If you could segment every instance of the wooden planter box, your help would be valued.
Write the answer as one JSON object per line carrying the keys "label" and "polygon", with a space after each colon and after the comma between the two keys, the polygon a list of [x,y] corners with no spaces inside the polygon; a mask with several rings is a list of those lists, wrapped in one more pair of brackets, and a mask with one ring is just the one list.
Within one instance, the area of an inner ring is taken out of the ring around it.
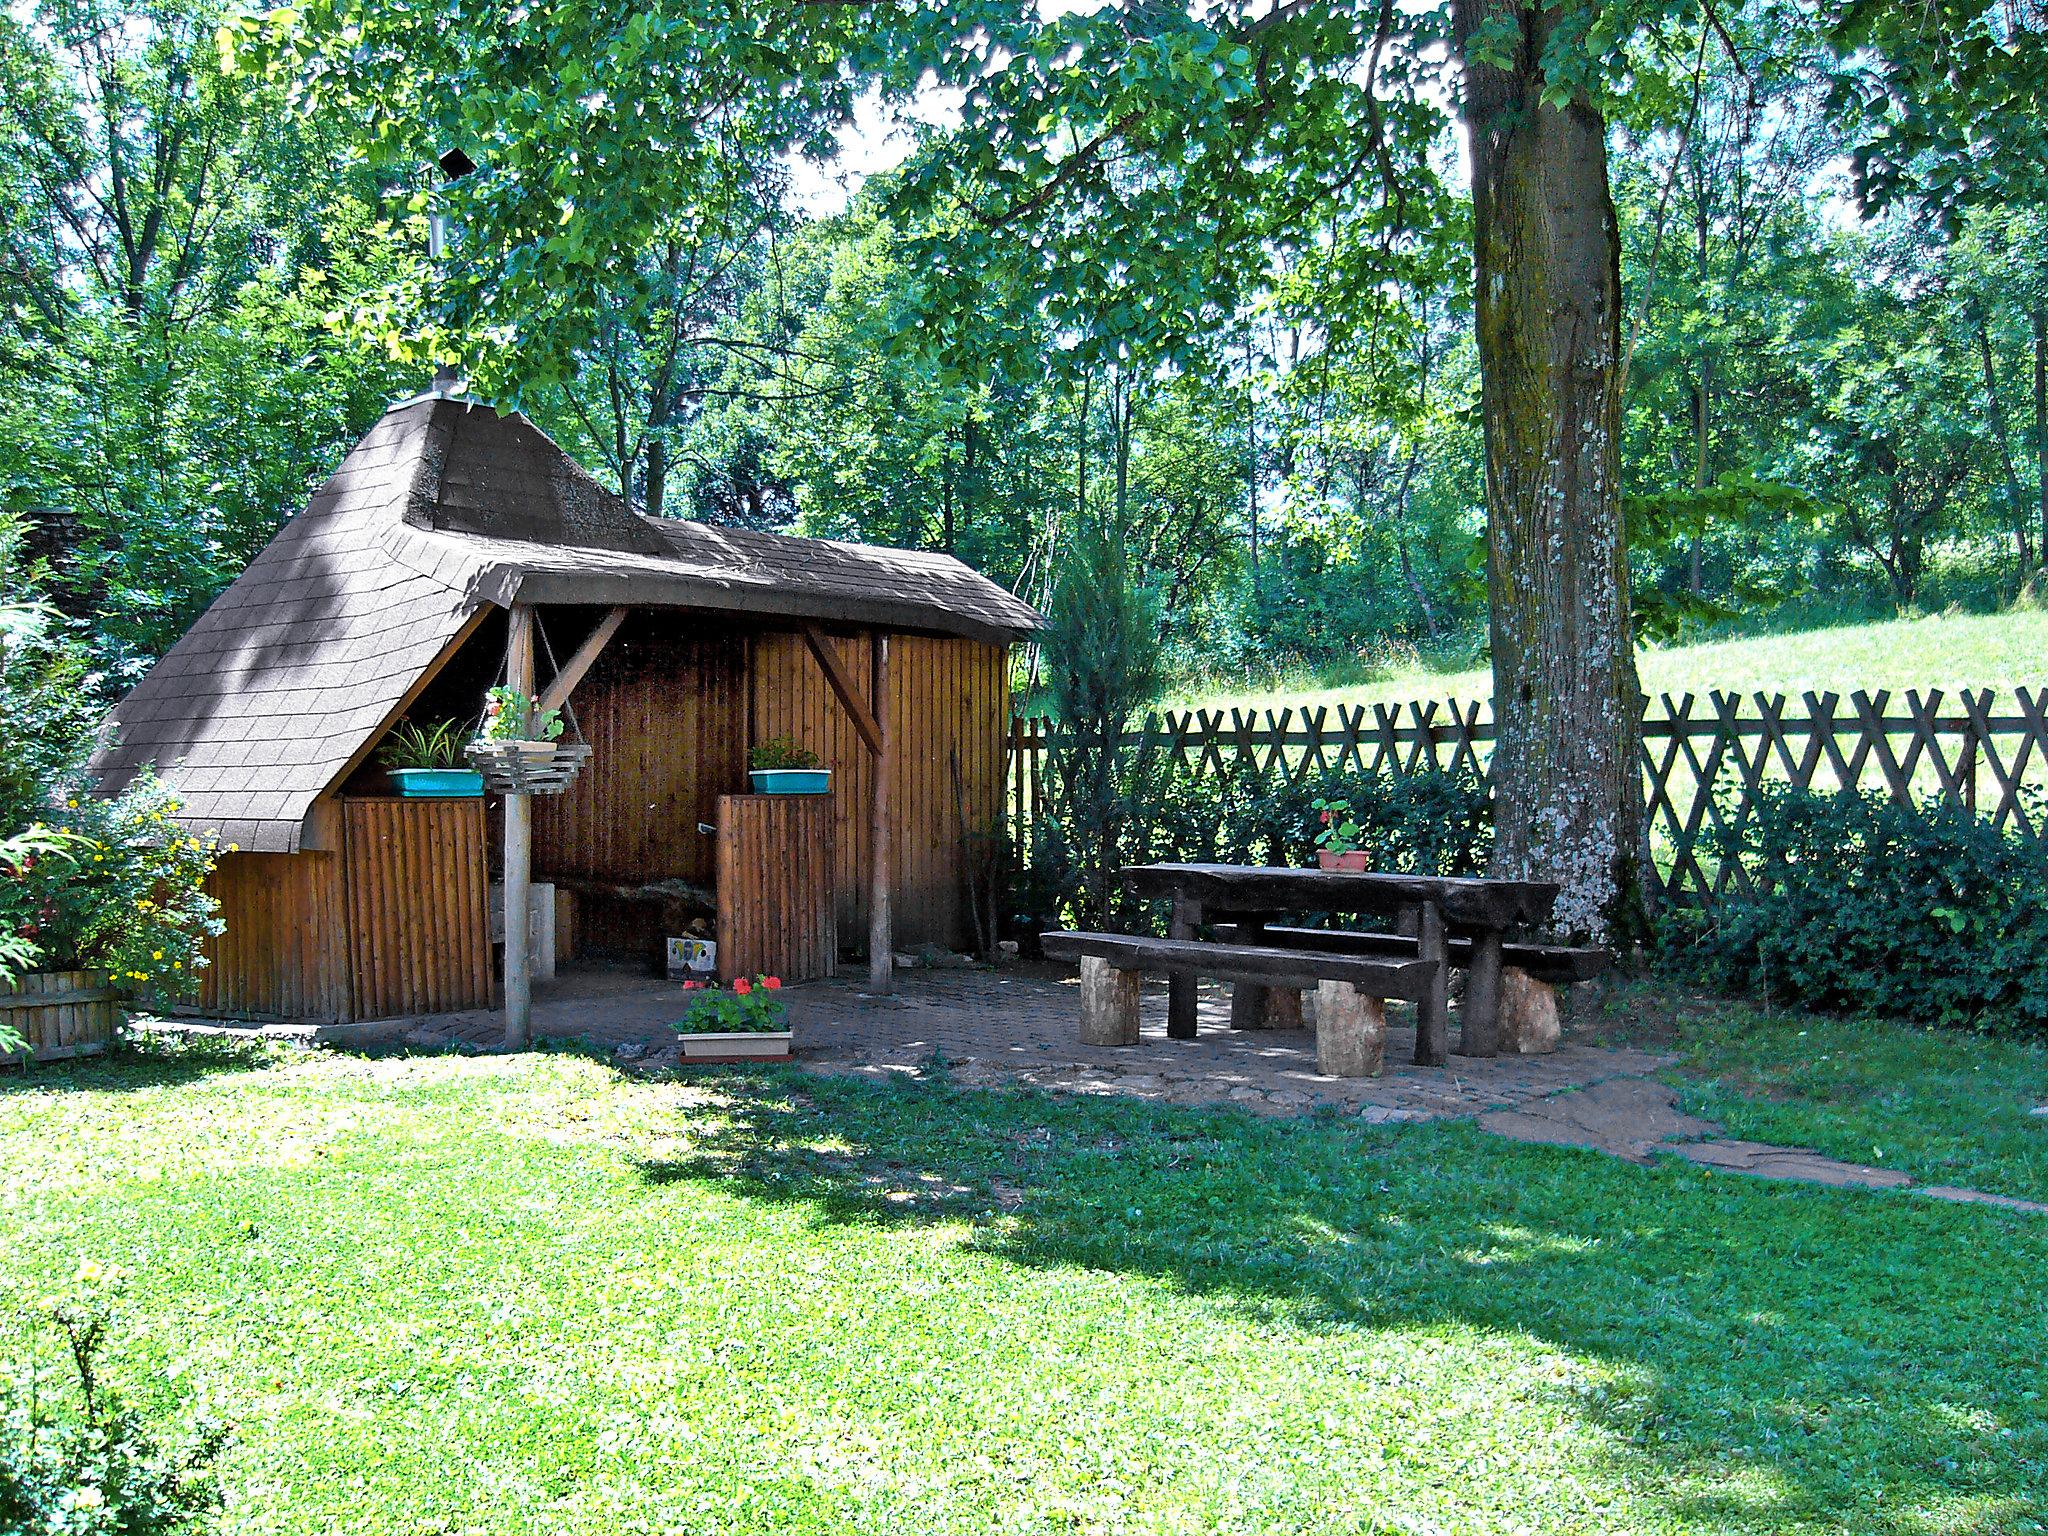
{"label": "wooden planter box", "polygon": [[[11,987],[0,988],[0,1021],[26,1038],[30,1056],[38,1062],[104,1052],[112,1041],[121,1017],[120,995],[100,972],[75,971],[29,974],[18,979]],[[0,1062],[19,1062],[22,1057],[0,1054]]]}
{"label": "wooden planter box", "polygon": [[791,1031],[786,1030],[771,1032],[744,1032],[687,1034],[680,1036],[684,1061],[690,1063],[719,1063],[787,1059],[791,1053]]}
{"label": "wooden planter box", "polygon": [[1367,871],[1371,868],[1369,855],[1363,851],[1356,850],[1340,853],[1334,853],[1327,850],[1318,850],[1318,864],[1321,869],[1331,871]]}

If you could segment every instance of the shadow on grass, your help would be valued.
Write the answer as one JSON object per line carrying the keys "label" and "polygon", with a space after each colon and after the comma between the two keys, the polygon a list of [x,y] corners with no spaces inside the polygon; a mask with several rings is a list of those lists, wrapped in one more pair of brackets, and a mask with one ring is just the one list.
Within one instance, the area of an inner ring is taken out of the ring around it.
{"label": "shadow on grass", "polygon": [[1580,1393],[1573,1410],[1621,1453],[1645,1456],[1664,1468],[1673,1515],[1693,1528],[2002,1532],[2035,1528],[2048,1444],[2039,1409],[2048,1379],[2038,1320],[2048,1296],[2048,1224],[1905,1198],[1769,1184],[1676,1167],[1642,1170],[1593,1154],[1507,1143],[1462,1124],[1377,1132],[1339,1119],[1277,1120],[1151,1104],[758,1073],[730,1076],[730,1118],[699,1128],[689,1156],[639,1165],[651,1185],[710,1182],[753,1199],[805,1207],[819,1224],[965,1223],[974,1249],[1019,1265],[1097,1270],[1151,1278],[1281,1328],[1439,1331],[1446,1323],[1520,1336],[1617,1367],[1631,1388]]}
{"label": "shadow on grass", "polygon": [[120,1035],[105,1054],[0,1066],[0,1095],[25,1091],[88,1091],[96,1093],[118,1093],[177,1086],[224,1074],[259,1070],[273,1063],[280,1047],[265,1042],[210,1036],[177,1036],[133,1033]]}

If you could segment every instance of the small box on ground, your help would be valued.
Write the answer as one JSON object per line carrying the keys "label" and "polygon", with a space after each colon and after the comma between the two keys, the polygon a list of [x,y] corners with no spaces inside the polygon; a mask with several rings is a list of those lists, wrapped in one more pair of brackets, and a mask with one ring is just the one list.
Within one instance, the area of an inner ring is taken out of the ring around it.
{"label": "small box on ground", "polygon": [[708,980],[715,976],[717,964],[717,946],[716,941],[692,937],[669,937],[667,941],[666,973],[669,980]]}

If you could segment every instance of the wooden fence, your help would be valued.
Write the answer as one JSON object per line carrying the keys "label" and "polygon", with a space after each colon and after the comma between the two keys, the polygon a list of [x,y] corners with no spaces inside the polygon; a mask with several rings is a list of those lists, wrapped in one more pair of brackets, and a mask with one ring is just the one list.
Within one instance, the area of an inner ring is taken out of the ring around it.
{"label": "wooden fence", "polygon": [[[1710,856],[1710,829],[1738,834],[1767,783],[1828,792],[1879,791],[1902,803],[1938,797],[2040,840],[2048,831],[2048,689],[2019,688],[2003,700],[1991,689],[1803,694],[1796,704],[1782,694],[1663,695],[1645,711],[1643,761],[1650,853],[1669,899],[1709,904],[1733,884],[1747,889],[1750,877],[1737,863]],[[1218,785],[1250,776],[1265,789],[1337,773],[1397,773],[1464,768],[1485,776],[1495,730],[1481,700],[1270,710],[1223,709],[1164,713],[1123,739],[1170,773]],[[1028,848],[1033,823],[1056,813],[1057,790],[1046,760],[1075,744],[1040,720],[1018,719],[1010,734],[1010,801],[1018,848]]]}

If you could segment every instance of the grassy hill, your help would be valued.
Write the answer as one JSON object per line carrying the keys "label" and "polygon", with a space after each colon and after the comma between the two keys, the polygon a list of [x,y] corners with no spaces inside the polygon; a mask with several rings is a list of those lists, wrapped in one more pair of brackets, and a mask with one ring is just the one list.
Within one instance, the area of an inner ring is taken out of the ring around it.
{"label": "grassy hill", "polygon": [[[1650,696],[1719,690],[1781,692],[1795,699],[1808,689],[1848,695],[1856,690],[1988,687],[2005,693],[2017,686],[2048,689],[2048,611],[2021,610],[2002,614],[1927,616],[1646,650],[1638,657],[1643,686]],[[1305,685],[1258,690],[1221,685],[1177,692],[1163,701],[1168,708],[1246,706],[1275,709],[1490,696],[1491,673],[1483,668],[1461,671],[1406,670],[1342,686]]]}

